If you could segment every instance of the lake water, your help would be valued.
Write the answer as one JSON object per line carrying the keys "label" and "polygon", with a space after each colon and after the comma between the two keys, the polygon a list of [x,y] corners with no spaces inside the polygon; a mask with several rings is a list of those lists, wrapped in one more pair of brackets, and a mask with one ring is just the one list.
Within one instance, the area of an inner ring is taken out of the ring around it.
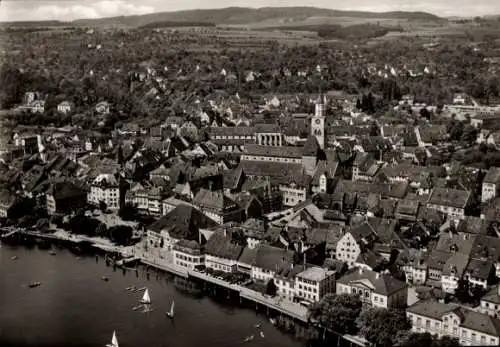
{"label": "lake water", "polygon": [[[110,342],[112,334],[115,329],[121,347],[133,346],[178,347],[232,347],[242,344],[244,336],[255,334],[255,340],[243,344],[247,346],[298,347],[307,345],[280,331],[270,324],[264,313],[259,313],[232,303],[218,302],[208,296],[187,294],[175,288],[173,277],[150,271],[149,280],[144,269],[138,273],[107,267],[103,258],[94,256],[78,257],[67,250],[58,249],[55,256],[37,248],[14,247],[3,244],[0,248],[0,346],[28,346],[51,347],[102,346]],[[148,313],[142,313],[132,310],[142,295],[124,289],[131,285],[148,287],[155,311]],[[165,315],[173,299],[177,308],[175,320],[171,321]],[[36,288],[29,288],[28,283],[39,280],[43,284]],[[259,330],[264,332],[265,338],[259,337]],[[103,275],[111,279],[107,282],[102,280]],[[254,328],[256,323],[261,323],[261,329]],[[17,260],[10,259],[17,255]]]}

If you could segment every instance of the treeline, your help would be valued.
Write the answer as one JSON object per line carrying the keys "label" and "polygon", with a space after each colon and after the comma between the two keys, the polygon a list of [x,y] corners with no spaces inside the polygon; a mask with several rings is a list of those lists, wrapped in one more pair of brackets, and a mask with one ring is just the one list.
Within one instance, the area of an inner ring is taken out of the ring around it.
{"label": "treeline", "polygon": [[209,22],[201,22],[167,21],[160,21],[158,22],[154,22],[139,26],[139,29],[161,28],[182,27],[215,27],[216,25],[215,23]]}
{"label": "treeline", "polygon": [[[347,26],[343,26],[335,24],[329,24],[327,25],[310,25],[288,26],[282,26],[276,29],[287,31],[301,31],[316,32],[319,37],[327,39],[356,40],[365,40],[384,36],[391,31],[402,31],[402,28],[392,27],[388,27],[372,24],[359,24]],[[268,30],[271,28],[264,28],[263,30]]]}

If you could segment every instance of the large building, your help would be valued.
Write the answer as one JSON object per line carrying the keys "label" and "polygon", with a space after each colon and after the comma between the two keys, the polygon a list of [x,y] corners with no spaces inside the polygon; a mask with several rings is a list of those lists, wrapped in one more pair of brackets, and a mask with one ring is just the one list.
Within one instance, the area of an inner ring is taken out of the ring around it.
{"label": "large building", "polygon": [[110,174],[99,174],[94,180],[91,185],[90,192],[88,195],[88,202],[94,205],[98,206],[102,203],[106,204],[106,207],[111,210],[119,210],[121,206],[120,200],[121,200],[120,188],[120,184],[119,180],[114,175]]}
{"label": "large building", "polygon": [[336,291],[338,295],[343,293],[352,294],[358,294],[361,300],[366,306],[384,308],[403,308],[407,306],[408,285],[404,282],[398,280],[389,275],[360,268],[358,269],[353,269],[337,281]]}
{"label": "large building", "polygon": [[426,332],[439,337],[447,336],[458,339],[461,345],[470,346],[498,346],[500,339],[500,320],[483,313],[478,312],[467,309],[455,304],[447,304],[434,301],[421,301],[407,309],[407,316],[412,326],[412,331],[418,333],[424,333]]}

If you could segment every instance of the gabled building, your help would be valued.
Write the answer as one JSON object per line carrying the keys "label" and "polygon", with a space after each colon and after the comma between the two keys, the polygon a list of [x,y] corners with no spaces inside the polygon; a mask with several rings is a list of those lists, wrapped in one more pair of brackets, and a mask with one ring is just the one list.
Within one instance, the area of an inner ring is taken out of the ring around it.
{"label": "gabled building", "polygon": [[398,280],[389,275],[359,268],[354,268],[337,280],[336,294],[341,294],[345,293],[350,294],[358,294],[363,304],[371,307],[382,308],[405,308],[407,305],[407,295],[408,285],[404,282]]}
{"label": "gabled building", "polygon": [[206,189],[201,189],[195,196],[193,200],[193,205],[199,209],[209,217],[219,224],[223,224],[232,221],[240,222],[243,218],[243,210],[238,205],[238,204],[224,194],[222,190],[213,191]]}
{"label": "gabled building", "polygon": [[216,227],[218,224],[210,218],[194,207],[188,205],[180,204],[174,209],[147,227],[147,242],[150,247],[160,247],[161,244],[166,251],[171,251],[176,243],[182,239],[198,241],[200,229],[208,229]]}
{"label": "gabled building", "polygon": [[338,241],[336,249],[336,259],[340,260],[346,263],[349,267],[353,267],[360,254],[372,248],[377,237],[373,228],[369,223],[364,223],[356,227],[352,228],[344,234],[342,238]]}
{"label": "gabled building", "polygon": [[205,245],[205,266],[214,270],[232,273],[237,271],[238,267],[238,260],[240,257],[244,247],[233,242],[230,234],[225,230],[219,230],[214,232]]}
{"label": "gabled building", "polygon": [[87,192],[71,182],[67,181],[53,182],[46,193],[46,206],[48,215],[52,215],[58,213],[68,214],[77,210],[77,209],[85,207],[87,198]]}
{"label": "gabled building", "polygon": [[429,333],[440,338],[446,336],[459,339],[460,345],[469,346],[498,346],[500,339],[500,321],[497,319],[482,313],[470,310],[451,303],[447,304],[429,300],[418,302],[407,309],[407,316],[412,326],[412,331],[418,333]]}
{"label": "gabled building", "polygon": [[484,178],[482,185],[482,190],[481,201],[484,203],[497,197],[500,187],[500,168],[496,167],[491,167]]}
{"label": "gabled building", "polygon": [[110,174],[99,174],[93,181],[90,186],[90,191],[87,198],[88,202],[96,206],[99,206],[101,202],[105,204],[108,209],[115,211],[119,210],[121,206],[122,188],[120,184],[120,178],[118,178],[114,175]]}
{"label": "gabled building", "polygon": [[471,196],[470,191],[464,190],[453,189],[443,188],[434,188],[431,194],[427,203],[428,208],[443,212],[451,218],[457,220],[464,219],[466,211],[470,202],[470,198]]}

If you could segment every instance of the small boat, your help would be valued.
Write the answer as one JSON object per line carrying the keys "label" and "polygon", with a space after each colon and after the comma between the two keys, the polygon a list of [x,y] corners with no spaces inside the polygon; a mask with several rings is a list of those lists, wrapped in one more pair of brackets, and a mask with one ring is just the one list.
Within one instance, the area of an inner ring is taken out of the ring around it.
{"label": "small boat", "polygon": [[261,326],[262,325],[258,323],[253,326],[256,328],[260,328]]}
{"label": "small boat", "polygon": [[263,339],[265,337],[264,333],[262,332],[264,331],[260,331],[260,335]]}
{"label": "small boat", "polygon": [[11,260],[15,260],[19,258],[17,256],[13,256],[12,255]]}
{"label": "small boat", "polygon": [[169,318],[173,319],[174,317],[174,307],[175,303],[176,302],[172,301],[171,307],[169,312],[166,312],[166,314]]}
{"label": "small boat", "polygon": [[139,302],[142,304],[151,304],[151,300],[150,298],[148,289],[146,289],[142,298]]}
{"label": "small boat", "polygon": [[251,336],[248,336],[244,338],[244,342],[248,342],[253,340],[254,339],[254,335],[249,335]]}
{"label": "small boat", "polygon": [[48,252],[50,255],[55,256],[56,254],[57,253],[53,250],[52,250]]}
{"label": "small boat", "polygon": [[135,306],[131,309],[134,311],[136,311],[144,307],[142,306],[144,305],[139,305]]}
{"label": "small boat", "polygon": [[269,320],[271,324],[275,325],[276,323],[276,319],[272,318],[269,319]]}
{"label": "small boat", "polygon": [[29,288],[33,288],[37,287],[41,285],[41,282],[32,282],[28,284]]}
{"label": "small boat", "polygon": [[147,288],[146,287],[143,287],[136,289],[137,292],[147,290]]}
{"label": "small boat", "polygon": [[109,279],[107,276],[102,276],[102,278],[101,279],[106,282],[110,280]]}
{"label": "small boat", "polygon": [[116,336],[116,332],[114,330],[112,338],[111,343],[106,345],[106,347],[119,347],[118,341]]}
{"label": "small boat", "polygon": [[136,287],[134,286],[130,286],[125,289],[128,291],[135,291]]}

